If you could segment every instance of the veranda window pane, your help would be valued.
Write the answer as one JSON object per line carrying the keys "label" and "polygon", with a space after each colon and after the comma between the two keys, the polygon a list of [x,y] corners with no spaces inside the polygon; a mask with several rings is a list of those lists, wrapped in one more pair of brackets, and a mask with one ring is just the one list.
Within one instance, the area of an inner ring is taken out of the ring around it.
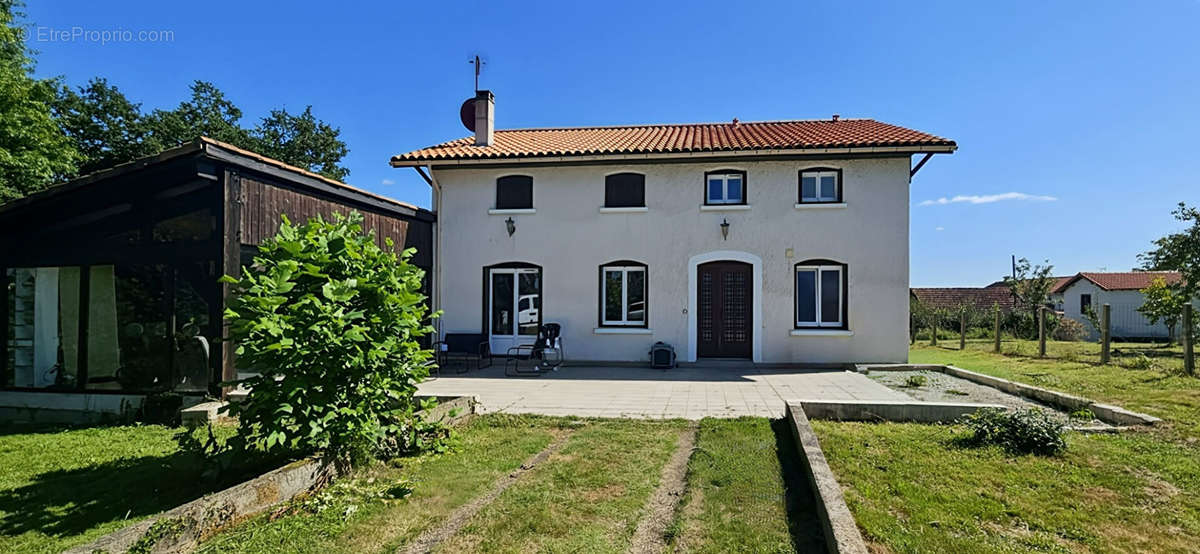
{"label": "veranda window pane", "polygon": [[605,278],[604,321],[622,321],[622,310],[621,306],[622,296],[622,273],[619,271],[605,271]]}
{"label": "veranda window pane", "polygon": [[78,342],[80,271],[78,267],[11,268],[7,273],[9,330],[8,343],[8,360],[3,360],[7,370],[3,384],[20,387],[73,389],[76,385],[78,372]]}
{"label": "veranda window pane", "polygon": [[519,300],[526,301],[524,306],[518,310],[518,335],[537,336],[540,318],[540,294],[541,290],[540,273],[533,271],[521,271],[518,278],[518,288]]}
{"label": "veranda window pane", "polygon": [[803,199],[811,199],[816,197],[816,176],[803,176],[801,180],[801,194]]}
{"label": "veranda window pane", "polygon": [[645,321],[645,272],[642,270],[631,270],[627,274],[628,321],[635,322],[641,322]]}
{"label": "veranda window pane", "polygon": [[799,270],[796,275],[797,283],[796,290],[797,300],[797,322],[807,322],[811,323],[816,321],[816,270]]}
{"label": "veranda window pane", "polygon": [[840,271],[832,270],[821,271],[821,323],[836,323],[840,321],[841,276]]}

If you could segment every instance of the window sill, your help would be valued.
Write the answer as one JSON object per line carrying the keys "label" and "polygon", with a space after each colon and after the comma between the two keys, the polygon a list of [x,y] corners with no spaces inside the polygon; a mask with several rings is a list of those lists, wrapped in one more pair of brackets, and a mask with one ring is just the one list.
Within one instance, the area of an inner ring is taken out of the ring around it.
{"label": "window sill", "polygon": [[807,329],[794,329],[789,332],[790,336],[817,336],[840,337],[850,337],[854,335],[853,330],[837,329],[825,329],[815,328]]}
{"label": "window sill", "polygon": [[714,205],[705,204],[700,206],[700,211],[745,211],[749,210],[753,207],[748,204],[712,204]]}
{"label": "window sill", "polygon": [[599,212],[603,214],[637,213],[644,213],[648,212],[648,207],[599,207]]}
{"label": "window sill", "polygon": [[846,202],[812,202],[810,203],[800,203],[794,204],[794,208],[798,210],[809,209],[843,209],[847,207]]}
{"label": "window sill", "polygon": [[525,209],[488,209],[488,215],[512,215],[535,214],[537,209],[531,208]]}
{"label": "window sill", "polygon": [[625,328],[623,327],[598,327],[593,329],[593,334],[603,335],[607,334],[618,335],[649,335],[653,334],[653,330],[648,328],[634,327]]}

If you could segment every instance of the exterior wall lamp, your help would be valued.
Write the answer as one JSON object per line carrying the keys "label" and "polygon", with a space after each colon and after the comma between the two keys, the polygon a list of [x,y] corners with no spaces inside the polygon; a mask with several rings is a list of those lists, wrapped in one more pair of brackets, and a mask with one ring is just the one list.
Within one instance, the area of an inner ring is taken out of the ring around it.
{"label": "exterior wall lamp", "polygon": [[728,236],[729,230],[730,225],[726,218],[722,218],[724,219],[720,225],[721,231],[723,238],[723,240],[727,240]]}
{"label": "exterior wall lamp", "polygon": [[505,221],[507,232],[510,237],[514,234],[516,229],[515,222],[510,215]]}

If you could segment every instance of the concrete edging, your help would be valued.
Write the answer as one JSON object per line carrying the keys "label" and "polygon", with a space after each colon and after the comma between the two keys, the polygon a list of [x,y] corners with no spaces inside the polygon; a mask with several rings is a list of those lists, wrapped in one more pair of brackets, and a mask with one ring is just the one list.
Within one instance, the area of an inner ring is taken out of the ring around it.
{"label": "concrete edging", "polygon": [[[262,512],[277,504],[288,501],[301,494],[320,488],[338,475],[333,467],[321,463],[318,459],[311,458],[289,464],[234,486],[184,504],[121,529],[90,542],[67,550],[66,554],[89,554],[99,552],[125,552],[137,544],[148,552],[191,552],[204,540],[226,526]],[[427,413],[427,421],[440,421],[449,426],[461,424],[473,416],[478,402],[475,396],[437,397],[439,404]],[[197,410],[199,414],[216,413],[216,406]]]}
{"label": "concrete edging", "polygon": [[1035,400],[1071,412],[1087,408],[1101,421],[1114,425],[1152,425],[1162,422],[1160,418],[1135,412],[1116,406],[1101,403],[1085,398],[992,376],[948,365],[892,364],[859,364],[855,370],[864,373],[868,371],[906,371],[919,370],[936,371],[1000,390],[1007,393]]}
{"label": "concrete edging", "polygon": [[272,471],[251,480],[185,504],[154,517],[149,518],[85,544],[67,550],[65,554],[85,554],[97,552],[125,552],[135,545],[143,546],[148,552],[189,552],[218,529],[230,523],[258,513],[274,505],[316,488],[333,477],[335,473],[330,466],[325,466],[315,459],[306,459]]}
{"label": "concrete edging", "polygon": [[830,401],[801,399],[788,401],[789,406],[794,403],[799,404],[807,416],[813,419],[824,419],[847,421],[940,423],[953,422],[982,408],[1007,409],[1003,406],[991,404],[908,401]]}
{"label": "concrete edging", "polygon": [[787,401],[786,406],[786,417],[791,428],[807,479],[812,489],[828,552],[832,554],[850,553],[855,554],[867,554],[869,551],[853,516],[846,504],[841,488],[827,463],[817,437],[810,424],[801,401]]}

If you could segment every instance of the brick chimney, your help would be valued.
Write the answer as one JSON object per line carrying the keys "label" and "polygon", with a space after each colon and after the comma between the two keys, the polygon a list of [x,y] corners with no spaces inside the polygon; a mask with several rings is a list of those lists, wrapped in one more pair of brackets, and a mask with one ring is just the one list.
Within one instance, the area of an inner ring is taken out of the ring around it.
{"label": "brick chimney", "polygon": [[475,99],[475,146],[488,146],[493,143],[494,123],[494,96],[489,90],[478,90]]}

